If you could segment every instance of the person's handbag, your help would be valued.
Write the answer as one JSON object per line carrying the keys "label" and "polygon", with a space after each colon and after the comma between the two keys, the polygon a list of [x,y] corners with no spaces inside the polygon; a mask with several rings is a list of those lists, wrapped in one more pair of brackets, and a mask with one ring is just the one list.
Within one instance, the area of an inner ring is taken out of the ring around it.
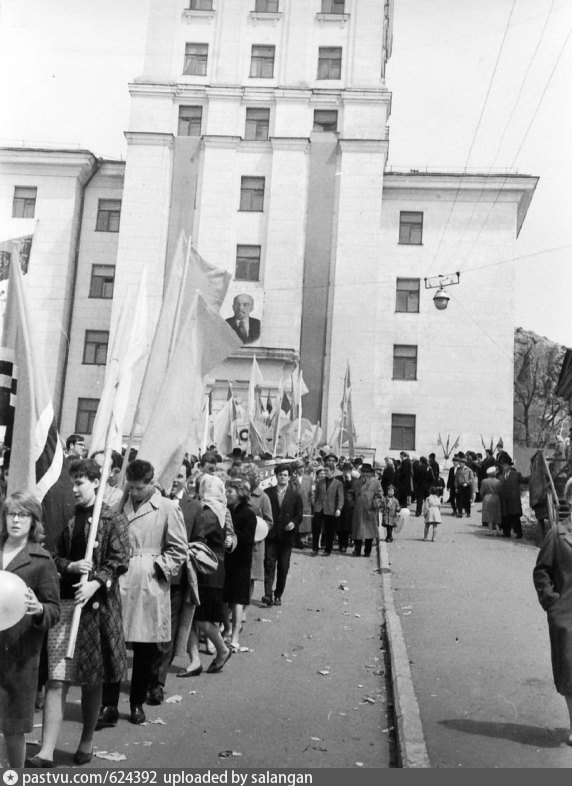
{"label": "person's handbag", "polygon": [[212,549],[202,542],[198,541],[189,544],[189,557],[192,561],[197,571],[204,574],[211,574],[217,571],[218,565],[218,558]]}

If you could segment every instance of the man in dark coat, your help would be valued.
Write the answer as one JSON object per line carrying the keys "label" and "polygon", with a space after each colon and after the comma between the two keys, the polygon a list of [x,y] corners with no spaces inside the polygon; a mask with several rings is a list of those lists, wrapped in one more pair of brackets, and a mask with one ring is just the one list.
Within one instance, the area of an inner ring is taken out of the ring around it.
{"label": "man in dark coat", "polygon": [[399,503],[402,508],[408,506],[412,491],[412,465],[409,456],[404,450],[400,452],[401,463],[397,479],[397,494]]}
{"label": "man in dark coat", "polygon": [[459,464],[458,460],[454,457],[452,461],[452,465],[449,470],[447,482],[446,486],[449,491],[449,503],[451,504],[452,510],[453,515],[456,515],[457,511],[456,495],[455,482],[455,475],[458,468]]}
{"label": "man in dark coat", "polygon": [[[277,485],[264,489],[270,499],[272,508],[273,524],[265,540],[264,579],[265,593],[261,601],[269,606],[280,605],[286,582],[290,561],[291,553],[297,530],[303,519],[303,503],[302,496],[290,485],[291,465],[283,463],[277,465],[275,469]],[[276,572],[276,585],[273,598],[273,587]]]}
{"label": "man in dark coat", "polygon": [[523,478],[513,465],[510,455],[505,451],[501,451],[496,459],[502,471],[500,488],[498,492],[501,504],[503,538],[511,538],[511,530],[514,530],[516,538],[519,539],[523,537],[521,522],[522,511],[521,498],[521,484],[527,483],[527,479]]}
{"label": "man in dark coat", "polygon": [[322,526],[324,527],[324,549],[325,555],[329,556],[332,550],[337,526],[344,503],[344,489],[341,480],[334,476],[334,471],[328,462],[326,464],[323,475],[316,485],[314,507],[314,515],[312,525],[312,542],[313,554],[317,556],[319,549],[319,542]]}

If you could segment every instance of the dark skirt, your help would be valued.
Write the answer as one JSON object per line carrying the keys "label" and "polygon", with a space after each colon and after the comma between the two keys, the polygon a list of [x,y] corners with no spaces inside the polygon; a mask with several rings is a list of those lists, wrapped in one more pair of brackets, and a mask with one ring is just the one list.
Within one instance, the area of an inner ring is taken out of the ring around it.
{"label": "dark skirt", "polygon": [[21,665],[14,663],[0,674],[0,731],[4,733],[22,733],[31,732],[33,728],[36,692],[37,688],[37,671],[31,671],[28,663]]}
{"label": "dark skirt", "polygon": [[195,609],[194,621],[199,621],[217,623],[224,621],[223,608],[223,589],[220,587],[199,586],[200,605]]}

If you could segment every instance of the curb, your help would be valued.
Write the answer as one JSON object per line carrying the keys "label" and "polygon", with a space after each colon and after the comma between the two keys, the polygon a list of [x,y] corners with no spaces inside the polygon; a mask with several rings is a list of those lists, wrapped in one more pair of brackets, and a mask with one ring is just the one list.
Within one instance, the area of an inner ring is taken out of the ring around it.
{"label": "curb", "polygon": [[431,768],[424,737],[419,708],[414,688],[404,636],[399,616],[396,611],[393,595],[389,558],[386,544],[382,540],[379,544],[380,567],[382,582],[382,592],[391,668],[391,674],[394,702],[394,708],[399,754],[402,768]]}

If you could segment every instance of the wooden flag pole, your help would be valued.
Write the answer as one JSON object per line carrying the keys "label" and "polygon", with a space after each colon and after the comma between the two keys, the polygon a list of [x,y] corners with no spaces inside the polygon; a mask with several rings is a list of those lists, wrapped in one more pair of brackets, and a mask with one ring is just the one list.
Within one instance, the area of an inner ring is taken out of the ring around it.
{"label": "wooden flag pole", "polygon": [[[111,465],[111,457],[110,436],[113,419],[112,417],[109,424],[106,439],[106,444],[104,454],[104,461],[102,466],[100,483],[97,491],[88,537],[85,556],[85,560],[91,560],[92,558],[96,540],[97,532],[103,501],[104,492]],[[82,610],[83,606],[75,605],[74,610],[66,655],[66,659],[73,659]],[[88,579],[86,574],[81,574],[80,581],[80,585],[85,585]]]}

